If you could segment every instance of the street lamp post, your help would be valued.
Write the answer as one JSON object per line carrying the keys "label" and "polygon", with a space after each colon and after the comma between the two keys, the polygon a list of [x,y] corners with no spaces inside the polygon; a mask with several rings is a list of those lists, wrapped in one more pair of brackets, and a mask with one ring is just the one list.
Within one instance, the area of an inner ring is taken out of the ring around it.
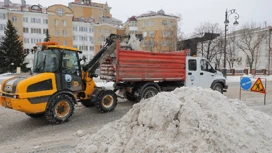
{"label": "street lamp post", "polygon": [[223,69],[222,73],[223,71],[223,76],[226,77],[226,51],[227,35],[227,28],[229,24],[229,16],[233,14],[236,14],[235,18],[235,22],[232,24],[237,25],[239,24],[237,20],[239,18],[239,14],[237,13],[235,9],[231,9],[233,10],[226,10],[225,15],[225,19],[224,23],[225,25],[225,29],[224,44],[224,54]]}
{"label": "street lamp post", "polygon": [[271,57],[271,35],[272,27],[269,27],[269,52],[268,59],[269,57],[268,68],[268,75],[270,75],[270,71]]}

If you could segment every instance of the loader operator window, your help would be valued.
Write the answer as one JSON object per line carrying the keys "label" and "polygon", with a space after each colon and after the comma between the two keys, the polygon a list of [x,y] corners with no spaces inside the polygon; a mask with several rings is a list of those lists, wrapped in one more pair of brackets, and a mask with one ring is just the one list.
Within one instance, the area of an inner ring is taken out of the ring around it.
{"label": "loader operator window", "polygon": [[63,50],[62,56],[63,54],[62,63],[62,73],[65,74],[70,74],[79,76],[80,75],[79,72],[80,72],[78,62],[77,53],[73,51],[69,51],[65,50],[64,52]]}
{"label": "loader operator window", "polygon": [[188,61],[189,65],[189,71],[196,71],[197,67],[197,62],[195,61],[197,60],[191,59]]}
{"label": "loader operator window", "polygon": [[216,71],[207,60],[202,59],[200,62],[202,72],[203,71],[207,71],[208,72],[215,73]]}
{"label": "loader operator window", "polygon": [[34,58],[34,65],[33,70],[35,73],[52,72],[54,73],[58,71],[58,69],[59,61],[56,59],[59,59],[59,52],[57,52],[54,48],[53,50],[49,50],[39,51],[35,53]]}

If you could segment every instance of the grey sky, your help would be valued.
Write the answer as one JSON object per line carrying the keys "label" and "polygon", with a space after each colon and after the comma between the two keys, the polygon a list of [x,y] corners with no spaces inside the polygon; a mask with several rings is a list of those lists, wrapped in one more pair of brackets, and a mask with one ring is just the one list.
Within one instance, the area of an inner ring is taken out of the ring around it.
{"label": "grey sky", "polygon": [[[267,24],[272,26],[272,0],[121,0],[93,0],[93,2],[105,3],[107,1],[110,7],[112,7],[111,14],[116,18],[122,20],[124,23],[127,19],[127,18],[133,15],[139,15],[146,12],[151,11],[157,11],[162,9],[168,14],[182,14],[182,20],[181,29],[185,34],[186,36],[190,36],[198,25],[204,22],[219,23],[221,28],[223,29],[223,24],[225,16],[225,9],[236,9],[240,16],[238,20],[241,26],[242,25],[249,22],[254,22],[265,25],[264,24],[266,20]],[[38,3],[44,6],[49,6],[57,3],[62,4],[68,6],[68,3],[75,0],[26,0],[27,4],[33,5]],[[234,23],[234,15],[230,15],[230,23]],[[12,2],[17,3],[21,3],[21,0],[11,0]]]}

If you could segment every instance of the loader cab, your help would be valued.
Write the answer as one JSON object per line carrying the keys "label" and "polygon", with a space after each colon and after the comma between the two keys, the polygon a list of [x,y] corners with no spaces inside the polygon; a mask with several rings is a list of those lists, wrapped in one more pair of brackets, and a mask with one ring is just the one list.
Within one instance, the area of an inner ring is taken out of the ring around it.
{"label": "loader cab", "polygon": [[79,58],[78,54],[79,52],[76,48],[72,48],[63,46],[54,45],[50,45],[44,46],[43,44],[43,47],[38,48],[38,49],[34,56],[34,60],[33,71],[35,74],[44,73],[54,73],[55,75],[56,83],[58,91],[61,90],[79,91],[82,90],[81,68],[79,61],[80,61]]}

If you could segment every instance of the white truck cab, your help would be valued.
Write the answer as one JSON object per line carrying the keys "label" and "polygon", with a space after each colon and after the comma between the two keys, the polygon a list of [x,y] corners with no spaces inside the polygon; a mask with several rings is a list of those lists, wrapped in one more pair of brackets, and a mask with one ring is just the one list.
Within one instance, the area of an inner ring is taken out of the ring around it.
{"label": "white truck cab", "polygon": [[226,79],[221,72],[213,68],[209,61],[207,59],[200,57],[198,57],[186,56],[186,73],[185,86],[189,87],[192,86],[197,86],[205,88],[211,88],[218,91],[222,93],[225,92],[228,87],[226,84]]}

